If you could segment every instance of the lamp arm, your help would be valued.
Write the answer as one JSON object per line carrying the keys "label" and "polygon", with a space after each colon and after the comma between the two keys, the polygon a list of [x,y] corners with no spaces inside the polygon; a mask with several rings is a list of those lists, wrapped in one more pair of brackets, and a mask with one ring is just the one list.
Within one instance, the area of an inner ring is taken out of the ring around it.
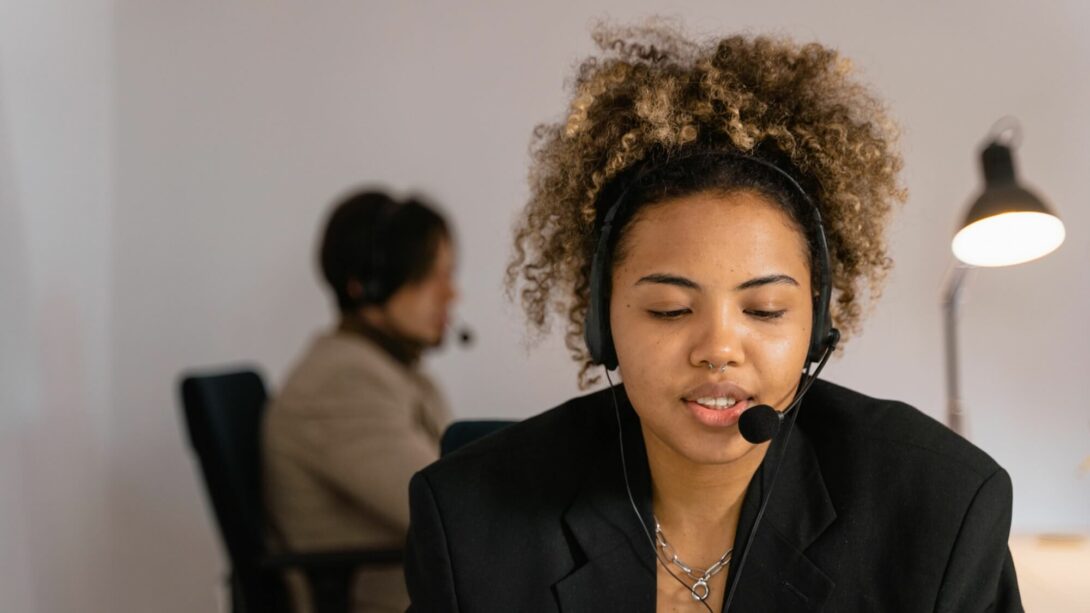
{"label": "lamp arm", "polygon": [[944,285],[943,300],[945,353],[947,406],[946,419],[947,425],[955,432],[963,436],[966,434],[960,395],[957,334],[958,311],[965,280],[971,267],[956,261],[949,271]]}

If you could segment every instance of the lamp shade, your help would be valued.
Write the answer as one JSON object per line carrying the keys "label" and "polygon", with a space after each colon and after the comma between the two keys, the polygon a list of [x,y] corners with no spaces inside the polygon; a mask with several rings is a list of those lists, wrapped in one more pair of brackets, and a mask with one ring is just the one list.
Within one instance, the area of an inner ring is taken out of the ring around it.
{"label": "lamp shade", "polygon": [[993,141],[981,153],[985,185],[984,190],[971,206],[963,223],[952,242],[953,254],[962,262],[976,266],[1004,266],[1024,263],[1047,255],[1060,246],[1065,238],[1064,224],[1038,196],[1018,183],[1010,147]]}

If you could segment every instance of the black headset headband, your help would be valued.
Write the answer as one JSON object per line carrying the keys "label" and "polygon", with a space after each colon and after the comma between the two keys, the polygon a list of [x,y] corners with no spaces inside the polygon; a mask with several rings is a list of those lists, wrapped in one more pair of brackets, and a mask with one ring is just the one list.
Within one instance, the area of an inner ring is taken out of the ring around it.
{"label": "black headset headband", "polygon": [[372,304],[381,304],[389,298],[390,290],[387,286],[387,277],[385,249],[388,245],[388,233],[394,217],[400,210],[402,205],[397,202],[383,202],[375,217],[370,234],[370,260],[365,267],[366,273],[361,280],[363,289],[360,301],[361,305]]}
{"label": "black headset headband", "polygon": [[[585,322],[585,339],[592,361],[612,370],[619,366],[612,337],[609,314],[611,290],[612,252],[614,245],[614,233],[621,229],[615,226],[620,213],[628,204],[628,197],[632,187],[651,171],[662,169],[662,165],[643,168],[629,178],[623,190],[607,211],[601,221],[596,248],[592,260],[589,284],[590,293]],[[807,365],[819,361],[838,333],[832,327],[829,305],[832,288],[830,256],[819,208],[794,177],[778,166],[764,159],[731,151],[714,151],[673,158],[667,161],[667,165],[702,156],[733,159],[745,163],[751,163],[773,173],[795,192],[810,209],[816,226],[817,258],[819,292],[814,304],[812,332],[807,355]]]}

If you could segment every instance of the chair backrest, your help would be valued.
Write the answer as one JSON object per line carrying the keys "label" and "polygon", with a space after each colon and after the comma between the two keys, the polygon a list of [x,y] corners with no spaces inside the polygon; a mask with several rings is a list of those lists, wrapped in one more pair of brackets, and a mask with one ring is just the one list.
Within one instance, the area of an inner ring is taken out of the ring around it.
{"label": "chair backrest", "polygon": [[452,422],[442,435],[440,445],[442,457],[461,447],[517,422],[509,420],[468,420]]}
{"label": "chair backrest", "polygon": [[252,369],[232,372],[183,376],[181,387],[185,418],[192,446],[199,459],[207,490],[223,540],[234,567],[252,565],[266,550],[263,500],[261,487],[260,430],[267,397],[266,390],[260,375]]}

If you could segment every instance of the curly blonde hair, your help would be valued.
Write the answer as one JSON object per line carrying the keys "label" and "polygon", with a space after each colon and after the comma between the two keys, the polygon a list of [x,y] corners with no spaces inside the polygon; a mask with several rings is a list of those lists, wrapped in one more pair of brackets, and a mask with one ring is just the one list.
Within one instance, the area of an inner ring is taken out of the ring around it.
{"label": "curly blonde hair", "polygon": [[845,336],[859,331],[866,301],[877,298],[891,266],[884,233],[894,204],[906,199],[898,177],[903,162],[896,148],[898,131],[879,100],[851,76],[851,64],[834,50],[815,43],[800,45],[784,38],[734,36],[701,44],[686,39],[676,27],[653,24],[630,28],[597,27],[592,35],[602,54],[584,60],[577,70],[570,110],[563,121],[536,126],[531,150],[530,199],[516,228],[514,255],[506,270],[508,295],[518,293],[532,327],[540,333],[548,331],[550,310],[566,315],[566,344],[574,360],[582,363],[578,381],[583,388],[597,380],[587,375],[591,362],[582,338],[589,296],[589,273],[596,241],[596,219],[611,202],[599,202],[604,187],[657,151],[676,157],[696,149],[721,148],[748,154],[772,148],[819,205],[828,240],[833,287],[832,319]]}

